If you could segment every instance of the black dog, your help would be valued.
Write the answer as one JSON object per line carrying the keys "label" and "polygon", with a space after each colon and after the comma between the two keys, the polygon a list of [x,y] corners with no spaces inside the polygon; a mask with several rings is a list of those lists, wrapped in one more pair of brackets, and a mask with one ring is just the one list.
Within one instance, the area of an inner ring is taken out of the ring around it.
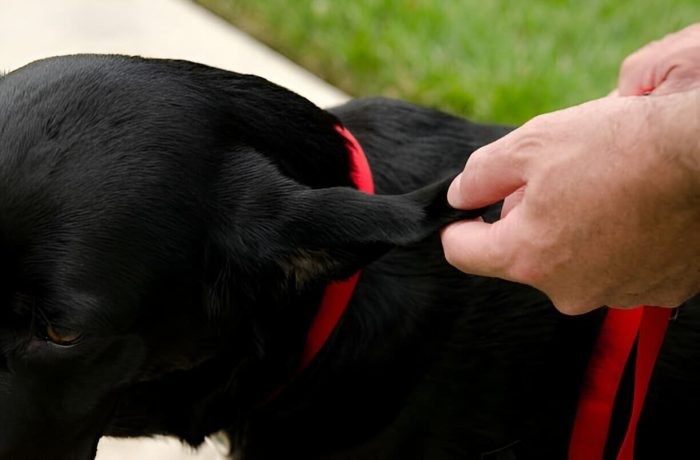
{"label": "black dog", "polygon": [[[359,100],[327,112],[264,80],[185,62],[106,56],[76,56],[40,61],[0,78],[0,460],[91,459],[100,436],[174,435],[195,446],[219,429],[227,432],[238,459],[340,459],[565,458],[580,386],[603,310],[576,319],[558,314],[541,293],[520,285],[461,274],[445,264],[436,231],[447,222],[478,214],[454,212],[445,203],[446,184],[460,169],[468,153],[508,132],[506,127],[478,125],[432,110],[385,99]],[[638,458],[669,458],[694,448],[695,418],[700,411],[700,344],[696,304],[687,308],[670,328],[638,433]],[[350,305],[326,346],[306,370],[295,376],[306,334],[327,283],[350,276],[363,269]],[[369,159],[378,195],[356,191],[350,178],[347,142],[335,128],[342,124],[358,138]],[[610,437],[610,449],[618,442],[627,400],[622,396]],[[487,220],[498,216],[496,207],[486,211]]]}

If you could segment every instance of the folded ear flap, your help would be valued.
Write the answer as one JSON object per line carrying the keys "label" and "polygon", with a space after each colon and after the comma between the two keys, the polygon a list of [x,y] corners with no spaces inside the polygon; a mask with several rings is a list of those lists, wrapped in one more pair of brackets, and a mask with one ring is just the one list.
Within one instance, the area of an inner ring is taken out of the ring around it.
{"label": "folded ear flap", "polygon": [[[404,195],[372,195],[347,187],[310,189],[271,173],[250,181],[243,189],[226,186],[218,201],[220,208],[231,210],[219,213],[218,225],[214,225],[205,248],[203,279],[209,314],[214,315],[230,310],[229,305],[253,300],[256,304],[277,305],[283,303],[302,288],[347,278],[394,247],[405,246],[421,241],[452,221],[480,217],[487,209],[460,211],[450,207],[446,197],[451,178]],[[238,307],[237,312],[247,311]]]}
{"label": "folded ear flap", "polygon": [[287,215],[293,216],[275,234],[278,240],[274,246],[277,253],[270,255],[298,285],[313,280],[336,280],[345,278],[394,247],[408,245],[419,242],[453,221],[477,217],[483,214],[484,210],[460,211],[449,206],[446,197],[451,178],[404,195],[371,195],[346,187],[318,189],[305,189],[296,191],[290,199],[297,211]]}

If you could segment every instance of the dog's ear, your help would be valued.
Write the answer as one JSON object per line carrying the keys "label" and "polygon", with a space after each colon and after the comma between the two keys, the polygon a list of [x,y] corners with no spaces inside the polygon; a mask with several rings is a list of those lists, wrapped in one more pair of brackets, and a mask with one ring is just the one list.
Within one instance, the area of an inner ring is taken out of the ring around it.
{"label": "dog's ear", "polygon": [[348,188],[335,188],[305,191],[299,198],[309,210],[297,216],[288,235],[288,253],[282,254],[279,261],[298,283],[320,278],[325,280],[346,278],[393,247],[409,245],[421,241],[449,223],[458,220],[477,217],[481,214],[481,210],[465,212],[450,207],[445,197],[451,180],[445,180],[404,195],[371,195]]}
{"label": "dog's ear", "polygon": [[405,195],[372,195],[346,187],[312,189],[299,186],[288,188],[281,199],[275,200],[280,205],[264,219],[247,217],[246,222],[237,225],[238,230],[227,236],[229,250],[236,252],[233,259],[240,263],[268,268],[272,265],[282,270],[284,276],[298,287],[310,281],[327,281],[345,278],[394,247],[410,245],[429,236],[450,222],[480,216],[484,210],[461,211],[450,208],[446,196],[451,179],[447,179]]}

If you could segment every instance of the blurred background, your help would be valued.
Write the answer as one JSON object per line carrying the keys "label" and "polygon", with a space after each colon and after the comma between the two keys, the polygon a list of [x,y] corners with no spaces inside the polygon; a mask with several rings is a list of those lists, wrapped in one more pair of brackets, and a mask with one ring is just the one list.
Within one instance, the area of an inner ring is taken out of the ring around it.
{"label": "blurred background", "polygon": [[[186,59],[234,71],[257,74],[300,93],[323,107],[341,103],[351,97],[382,95],[408,100],[485,122],[521,123],[535,115],[603,96],[615,88],[618,69],[623,58],[646,43],[700,20],[700,0],[638,0],[631,2],[616,0],[353,0],[0,0],[0,71],[10,71],[42,57],[76,53],[113,53]],[[131,458],[142,460],[220,459],[215,445],[209,443],[196,452],[171,439],[119,441],[106,438],[100,446],[99,460]]]}
{"label": "blurred background", "polygon": [[624,57],[647,42],[700,20],[700,2],[696,0],[637,0],[633,2],[616,0],[365,0],[345,1],[323,0],[196,0],[201,4],[353,96],[381,94],[429,105],[483,121],[519,123],[537,114],[571,105],[607,94],[615,85],[619,64]]}

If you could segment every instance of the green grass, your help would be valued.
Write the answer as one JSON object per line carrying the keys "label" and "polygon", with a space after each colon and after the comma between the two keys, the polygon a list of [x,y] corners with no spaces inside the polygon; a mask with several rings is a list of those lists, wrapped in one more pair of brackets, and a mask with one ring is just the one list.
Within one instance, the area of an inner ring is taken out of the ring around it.
{"label": "green grass", "polygon": [[537,114],[575,104],[607,94],[615,85],[620,62],[628,54],[649,41],[700,19],[700,3],[696,0],[598,0],[578,1],[556,0],[349,0],[195,0],[353,96],[387,95],[443,109],[479,120],[498,122],[521,122]]}

